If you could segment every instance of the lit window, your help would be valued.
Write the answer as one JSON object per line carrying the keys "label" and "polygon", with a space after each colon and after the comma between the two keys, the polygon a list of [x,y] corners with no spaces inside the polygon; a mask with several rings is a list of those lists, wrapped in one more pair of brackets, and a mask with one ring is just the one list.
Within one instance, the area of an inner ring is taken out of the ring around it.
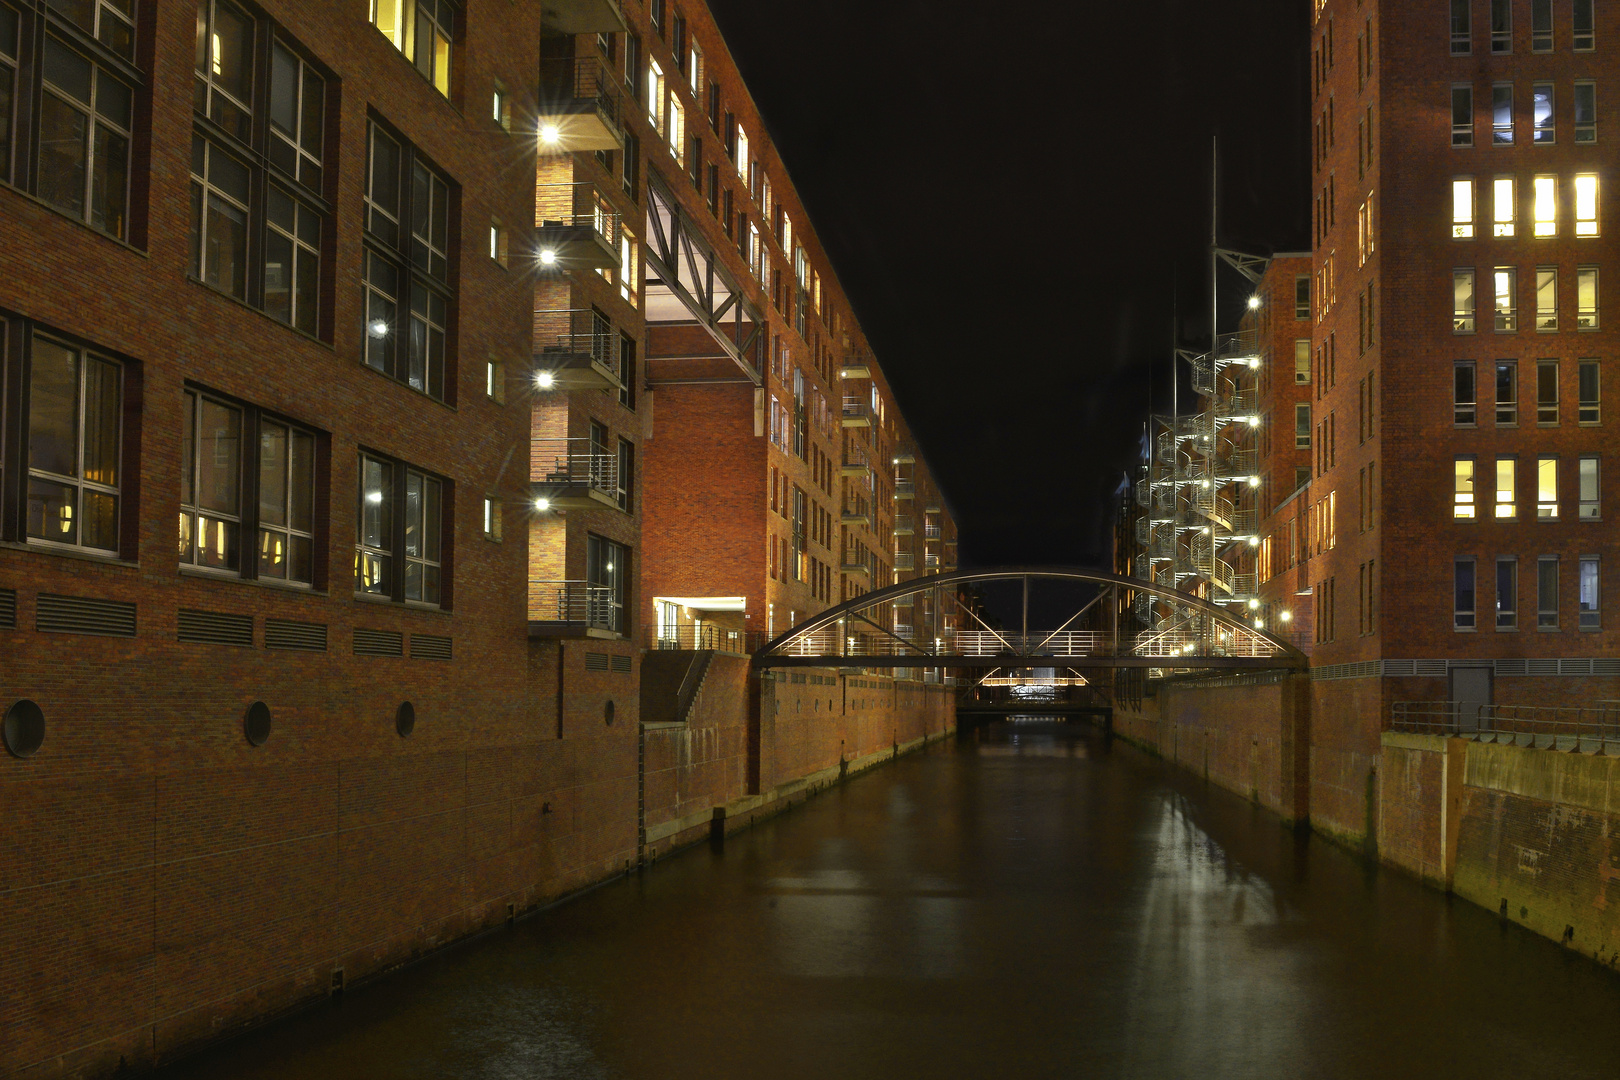
{"label": "lit window", "polygon": [[1491,0],[1491,53],[1511,53],[1511,0]]}
{"label": "lit window", "polygon": [[1600,462],[1598,456],[1584,456],[1579,459],[1578,473],[1579,491],[1579,519],[1583,521],[1601,520],[1600,484]]}
{"label": "lit window", "polygon": [[391,459],[362,453],[359,462],[359,502],[355,562],[357,592],[402,601],[439,605],[443,585],[441,508],[444,482]]}
{"label": "lit window", "polygon": [[1595,83],[1588,81],[1574,83],[1574,117],[1575,143],[1580,144],[1590,144],[1597,142],[1597,125],[1595,95]]}
{"label": "lit window", "polygon": [[1494,235],[1500,237],[1512,237],[1515,231],[1515,183],[1512,177],[1498,177],[1493,182],[1493,227]]}
{"label": "lit window", "polygon": [[1557,488],[1558,460],[1556,456],[1542,456],[1537,459],[1537,516],[1539,520],[1557,520],[1559,516]]}
{"label": "lit window", "polygon": [[1494,516],[1499,519],[1516,519],[1516,458],[1508,456],[1496,458],[1496,484]]}
{"label": "lit window", "polygon": [[1517,587],[1517,557],[1498,557],[1496,564],[1496,629],[1501,630],[1511,630],[1517,628],[1516,613]]}
{"label": "lit window", "polygon": [[1296,403],[1296,430],[1295,441],[1296,449],[1308,449],[1311,445],[1311,407],[1309,403]]}
{"label": "lit window", "polygon": [[1513,332],[1517,330],[1516,289],[1516,271],[1510,267],[1496,267],[1493,274],[1494,292],[1494,323],[1496,332]]}
{"label": "lit window", "polygon": [[1533,182],[1533,234],[1538,237],[1549,237],[1557,235],[1557,215],[1558,185],[1557,178],[1553,176],[1536,176]]}
{"label": "lit window", "polygon": [[1557,360],[1542,360],[1537,362],[1537,424],[1545,426],[1556,425],[1559,421],[1559,365]]}
{"label": "lit window", "polygon": [[1475,460],[1470,457],[1460,457],[1455,460],[1454,502],[1454,518],[1473,520],[1476,516],[1476,505],[1474,488],[1475,472]]}
{"label": "lit window", "polygon": [[504,403],[504,365],[494,360],[488,360],[486,364],[486,384],[485,391],[488,398],[498,403]]}
{"label": "lit window", "polygon": [[1450,9],[1451,53],[1455,55],[1468,55],[1471,51],[1471,0],[1451,0]]}
{"label": "lit window", "polygon": [[122,418],[124,412],[122,370],[117,363],[35,334],[32,338],[28,391],[26,534],[30,540],[108,551],[119,550],[120,489]]}
{"label": "lit window", "polygon": [[1552,0],[1532,0],[1531,8],[1532,22],[1532,51],[1537,52],[1547,52],[1553,49],[1553,21]]}
{"label": "lit window", "polygon": [[1499,361],[1496,366],[1495,423],[1500,426],[1516,425],[1518,419],[1517,396],[1517,364],[1513,361]]}
{"label": "lit window", "polygon": [[1455,333],[1474,333],[1476,324],[1475,313],[1476,308],[1475,295],[1475,271],[1471,269],[1455,269],[1453,273],[1454,298],[1453,311],[1453,327]]}
{"label": "lit window", "polygon": [[1593,425],[1601,422],[1601,414],[1600,364],[1598,360],[1580,360],[1578,370],[1578,422],[1583,425]]}
{"label": "lit window", "polygon": [[1474,426],[1477,421],[1477,396],[1476,367],[1473,361],[1465,361],[1454,364],[1454,425],[1459,426]]}
{"label": "lit window", "polygon": [[506,231],[499,223],[492,221],[489,230],[489,257],[504,267],[507,263],[507,242]]}
{"label": "lit window", "polygon": [[1555,555],[1543,555],[1537,559],[1537,629],[1556,629],[1558,625],[1558,595],[1559,557]]}
{"label": "lit window", "polygon": [[1452,123],[1452,134],[1451,145],[1458,148],[1474,146],[1473,90],[1470,85],[1453,86],[1451,93]]}
{"label": "lit window", "polygon": [[370,20],[443,96],[450,96],[451,43],[454,39],[455,10],[449,0],[371,0]]}
{"label": "lit window", "polygon": [[663,109],[666,98],[665,76],[659,63],[653,59],[649,59],[649,75],[647,81],[647,99],[646,104],[648,115],[653,127],[662,134],[664,130],[664,118]]}
{"label": "lit window", "polygon": [[1538,331],[1552,332],[1558,330],[1557,297],[1557,270],[1553,267],[1539,267],[1536,272],[1536,327]]}
{"label": "lit window", "polygon": [[1600,605],[1600,577],[1599,572],[1600,562],[1598,556],[1582,556],[1579,560],[1579,629],[1584,630],[1595,630],[1601,628]]}
{"label": "lit window", "polygon": [[492,91],[492,109],[491,116],[493,121],[505,128],[509,128],[509,120],[506,95],[504,91],[498,87]]}
{"label": "lit window", "polygon": [[1474,181],[1470,179],[1456,179],[1452,181],[1453,197],[1453,237],[1461,239],[1473,238],[1475,234],[1474,224],[1475,214]]}
{"label": "lit window", "polygon": [[1513,119],[1513,83],[1495,83],[1492,87],[1492,145],[1510,145],[1514,142]]}
{"label": "lit window", "polygon": [[483,534],[486,539],[497,542],[502,540],[502,502],[497,498],[486,496],[483,500]]}
{"label": "lit window", "polygon": [[1579,174],[1574,178],[1575,194],[1575,231],[1577,236],[1588,237],[1599,235],[1598,222],[1598,177],[1594,174]]}
{"label": "lit window", "polygon": [[1295,358],[1295,384],[1309,384],[1311,380],[1311,339],[1296,339],[1294,352]]}
{"label": "lit window", "polygon": [[1471,557],[1459,557],[1454,560],[1454,629],[1474,629],[1476,624],[1476,613],[1475,578],[1476,566],[1475,559]]}
{"label": "lit window", "polygon": [[1577,328],[1583,330],[1597,329],[1599,325],[1598,292],[1598,269],[1594,267],[1579,267],[1577,271]]}
{"label": "lit window", "polygon": [[1552,83],[1533,83],[1532,88],[1532,97],[1533,143],[1539,145],[1555,143],[1555,126],[1554,87]]}
{"label": "lit window", "polygon": [[1573,48],[1579,52],[1595,49],[1594,17],[1594,7],[1593,0],[1573,0],[1573,16],[1572,20],[1573,36]]}
{"label": "lit window", "polygon": [[685,141],[686,125],[684,109],[676,95],[672,91],[667,102],[668,108],[668,129],[666,133],[668,144],[671,150],[678,158]]}
{"label": "lit window", "polygon": [[749,147],[749,139],[743,128],[739,124],[736,134],[736,157],[735,162],[739,177],[746,183],[750,177],[748,169],[750,164]]}

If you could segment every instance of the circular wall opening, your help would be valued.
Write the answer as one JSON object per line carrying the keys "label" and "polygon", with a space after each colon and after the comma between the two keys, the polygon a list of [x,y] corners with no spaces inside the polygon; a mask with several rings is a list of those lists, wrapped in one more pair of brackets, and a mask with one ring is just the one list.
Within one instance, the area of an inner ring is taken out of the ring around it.
{"label": "circular wall opening", "polygon": [[400,737],[408,737],[414,729],[416,721],[416,715],[413,703],[406,701],[401,703],[396,711],[396,730]]}
{"label": "circular wall opening", "polygon": [[29,757],[39,750],[44,740],[45,722],[42,710],[33,700],[21,699],[14,703],[7,709],[0,729],[3,733],[3,741],[8,751],[19,758]]}
{"label": "circular wall opening", "polygon": [[615,714],[615,702],[610,699],[606,701],[604,708],[604,718],[607,725],[613,725]]}
{"label": "circular wall opening", "polygon": [[272,724],[270,710],[264,702],[256,701],[249,706],[245,714],[243,728],[245,736],[252,746],[263,746],[270,736]]}

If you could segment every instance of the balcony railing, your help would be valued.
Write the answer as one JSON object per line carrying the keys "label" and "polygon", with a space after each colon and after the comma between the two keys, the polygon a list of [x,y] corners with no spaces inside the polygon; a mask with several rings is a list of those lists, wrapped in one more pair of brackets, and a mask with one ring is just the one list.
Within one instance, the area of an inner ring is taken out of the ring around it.
{"label": "balcony railing", "polygon": [[936,522],[926,522],[924,532],[925,538],[929,540],[936,540],[940,538],[941,534],[941,525]]}
{"label": "balcony railing", "polygon": [[913,552],[897,552],[894,557],[894,569],[901,571],[912,571],[915,567],[915,558]]}
{"label": "balcony railing", "polygon": [[565,496],[566,489],[583,488],[616,503],[618,488],[618,457],[589,439],[538,438],[531,440],[531,467],[533,471],[533,482],[542,497],[549,496],[554,506]]}
{"label": "balcony railing", "polygon": [[536,188],[536,256],[542,269],[617,269],[620,264],[621,221],[619,213],[592,182],[563,184],[542,184]]}
{"label": "balcony railing", "polygon": [[871,465],[867,451],[858,445],[851,445],[844,450],[841,462],[841,475],[848,476],[861,476],[871,472]]}
{"label": "balcony railing", "polygon": [[913,518],[909,515],[896,515],[894,520],[893,531],[895,535],[913,535],[915,530]]}
{"label": "balcony railing", "polygon": [[597,629],[612,630],[615,624],[614,590],[609,586],[594,585],[585,581],[530,581],[531,616],[535,621],[577,624]]}
{"label": "balcony railing", "polygon": [[865,397],[847,395],[843,398],[841,418],[843,427],[869,427],[871,423],[872,411],[869,401]]}
{"label": "balcony railing", "polygon": [[541,61],[540,69],[540,95],[536,133],[540,150],[549,153],[568,153],[584,150],[612,150],[623,146],[623,104],[626,99],[624,88],[613,69],[598,57],[568,57]]}
{"label": "balcony railing", "polygon": [[901,499],[914,499],[916,490],[914,481],[904,481],[896,480],[894,487],[894,498],[898,500]]}
{"label": "balcony railing", "polygon": [[542,391],[592,389],[620,389],[621,383],[618,374],[620,339],[610,322],[592,309],[556,309],[534,311],[535,368],[536,388]]}
{"label": "balcony railing", "polygon": [[663,651],[715,650],[743,654],[754,652],[766,643],[766,634],[728,628],[710,624],[677,624],[662,626],[650,626],[646,628],[646,635],[652,649]]}
{"label": "balcony railing", "polygon": [[873,570],[872,565],[873,559],[870,553],[862,549],[845,548],[843,552],[841,567],[843,571],[851,573],[864,573],[871,577]]}

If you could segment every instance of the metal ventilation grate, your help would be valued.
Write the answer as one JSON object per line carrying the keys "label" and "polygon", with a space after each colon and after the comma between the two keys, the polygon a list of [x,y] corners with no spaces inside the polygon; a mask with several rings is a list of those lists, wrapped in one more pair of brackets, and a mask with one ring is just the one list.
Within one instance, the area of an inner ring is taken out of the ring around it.
{"label": "metal ventilation grate", "polygon": [[396,631],[386,631],[356,628],[353,633],[353,650],[355,655],[382,656],[403,656],[403,633]]}
{"label": "metal ventilation grate", "polygon": [[608,654],[588,652],[585,655],[585,670],[590,671],[609,671],[609,659]]}
{"label": "metal ventilation grate", "polygon": [[98,599],[47,594],[39,594],[36,606],[36,629],[40,632],[132,637],[136,634],[136,605],[132,603]]}
{"label": "metal ventilation grate", "polygon": [[611,657],[611,669],[614,673],[627,674],[632,673],[632,657],[626,656],[615,655]]}
{"label": "metal ventilation grate", "polygon": [[253,647],[253,621],[252,616],[195,610],[181,609],[178,614],[177,639],[182,642]]}
{"label": "metal ventilation grate", "polygon": [[16,629],[16,591],[9,589],[0,589],[0,629]]}
{"label": "metal ventilation grate", "polygon": [[1597,676],[1609,676],[1620,675],[1620,660],[1609,658],[1593,658],[1592,663],[1592,675]]}
{"label": "metal ventilation grate", "polygon": [[328,628],[326,624],[312,623],[275,619],[265,619],[265,645],[266,649],[308,651],[327,651]]}
{"label": "metal ventilation grate", "polygon": [[440,660],[448,661],[452,659],[452,640],[449,636],[429,635],[412,633],[410,644],[411,659]]}

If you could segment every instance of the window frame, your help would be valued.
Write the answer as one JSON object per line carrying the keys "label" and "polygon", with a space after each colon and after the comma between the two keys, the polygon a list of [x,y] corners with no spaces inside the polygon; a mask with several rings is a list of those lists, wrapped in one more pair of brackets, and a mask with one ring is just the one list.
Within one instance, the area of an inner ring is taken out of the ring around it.
{"label": "window frame", "polygon": [[1555,554],[1537,556],[1537,631],[1555,631],[1559,629],[1559,556]]}
{"label": "window frame", "polygon": [[[1578,557],[1577,597],[1578,629],[1582,631],[1595,631],[1602,629],[1601,608],[1601,556],[1594,554],[1583,554]],[[1588,570],[1589,566],[1592,585],[1590,591],[1591,603],[1588,607]]]}
{"label": "window frame", "polygon": [[[1454,427],[1476,427],[1478,422],[1478,383],[1476,362],[1471,360],[1454,362],[1453,394]],[[1463,389],[1462,385],[1464,371],[1468,384],[1466,401],[1463,397]]]}
{"label": "window frame", "polygon": [[[1497,556],[1495,580],[1495,629],[1504,632],[1517,631],[1518,560],[1516,556]],[[1504,594],[1509,602],[1504,605]]]}
{"label": "window frame", "polygon": [[[1515,146],[1515,116],[1514,83],[1499,81],[1491,83],[1491,145],[1502,147]],[[1505,124],[1502,118],[1505,113],[1506,119]]]}
{"label": "window frame", "polygon": [[1602,405],[1602,366],[1600,360],[1593,358],[1582,358],[1577,361],[1577,425],[1582,426],[1599,426],[1602,421],[1601,409]]}
{"label": "window frame", "polygon": [[[1454,267],[1452,271],[1452,311],[1451,318],[1454,335],[1473,334],[1477,332],[1478,285],[1476,269],[1472,267]],[[1462,285],[1466,282],[1468,304],[1466,308],[1459,305]]]}
{"label": "window frame", "polygon": [[[354,598],[359,601],[384,602],[426,609],[451,610],[454,543],[454,484],[451,479],[363,445],[357,450],[356,515]],[[432,556],[419,541],[417,554],[411,554],[409,533],[414,522],[408,520],[411,478],[422,480],[420,504],[423,520],[416,524],[421,537],[437,531],[437,559]],[[426,580],[426,567],[438,569],[437,601],[409,596],[410,566],[422,566],[422,581]],[[367,505],[368,500],[385,504],[387,546],[367,542]],[[385,485],[380,499],[370,500],[366,477],[367,463],[375,463]],[[437,530],[428,530],[426,520],[428,482],[437,486]],[[364,562],[368,557],[382,565],[376,588],[365,588]]]}
{"label": "window frame", "polygon": [[1474,455],[1459,455],[1454,458],[1453,482],[1453,521],[1478,521],[1477,461]]}
{"label": "window frame", "polygon": [[1577,484],[1577,500],[1578,506],[1577,521],[1602,521],[1601,470],[1601,457],[1596,454],[1582,454],[1578,459]]}
{"label": "window frame", "polygon": [[[454,102],[455,80],[460,74],[460,65],[456,55],[465,16],[456,0],[370,0],[368,21],[427,83],[446,100]],[[442,57],[439,47],[424,53],[419,36],[423,19],[423,8],[432,8],[425,16],[435,33],[434,45],[442,45]],[[398,13],[395,29],[386,29],[378,20],[385,7]],[[441,68],[438,62],[441,58],[445,65]]]}
{"label": "window frame", "polygon": [[1560,519],[1559,502],[1559,457],[1555,454],[1543,454],[1536,456],[1536,517],[1538,521],[1556,521]]}
{"label": "window frame", "polygon": [[1453,593],[1453,631],[1470,632],[1477,630],[1477,608],[1478,602],[1477,561],[1474,556],[1454,556]]}

